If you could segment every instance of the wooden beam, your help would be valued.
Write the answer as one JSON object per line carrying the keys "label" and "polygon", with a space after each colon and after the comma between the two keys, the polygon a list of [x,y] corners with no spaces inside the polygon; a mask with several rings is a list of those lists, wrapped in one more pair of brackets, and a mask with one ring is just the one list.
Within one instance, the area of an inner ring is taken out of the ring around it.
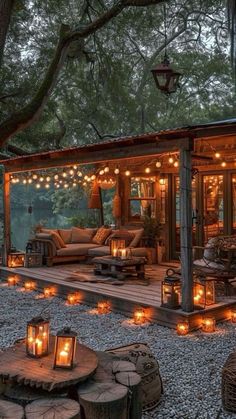
{"label": "wooden beam", "polygon": [[180,225],[181,259],[182,287],[182,309],[186,312],[190,312],[194,310],[193,297],[193,283],[192,260],[192,188],[191,184],[192,178],[191,168],[192,164],[191,154],[191,150],[182,149],[180,152]]}
{"label": "wooden beam", "polygon": [[11,238],[10,217],[10,176],[9,174],[4,172],[3,175],[3,198],[4,220],[4,234],[3,255],[3,265],[7,267],[8,255],[10,253],[11,245]]}
{"label": "wooden beam", "polygon": [[4,160],[2,163],[5,167],[6,172],[11,173],[15,173],[57,167],[63,167],[75,164],[85,164],[104,163],[109,161],[132,160],[137,157],[154,157],[165,152],[177,152],[180,148],[184,148],[186,145],[186,137],[185,139],[163,140],[157,140],[144,144],[141,142],[135,142],[131,145],[117,145],[113,142],[113,147],[103,147],[97,148],[89,147],[67,150],[63,150],[53,153],[46,153],[20,158],[12,159],[6,162]]}

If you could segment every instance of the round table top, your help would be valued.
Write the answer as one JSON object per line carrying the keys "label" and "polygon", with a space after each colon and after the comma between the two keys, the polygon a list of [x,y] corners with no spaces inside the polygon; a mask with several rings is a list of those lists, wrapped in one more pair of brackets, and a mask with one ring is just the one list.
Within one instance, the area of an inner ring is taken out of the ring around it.
{"label": "round table top", "polygon": [[63,388],[84,381],[95,372],[98,364],[98,359],[96,353],[91,349],[77,342],[76,348],[75,365],[73,369],[65,369],[59,368],[53,369],[54,357],[54,351],[55,337],[50,335],[50,351],[49,355],[39,358],[33,358],[26,355],[25,340],[15,344],[13,347],[9,348],[0,354],[0,377],[11,379],[21,384],[28,385],[50,391],[56,388]]}

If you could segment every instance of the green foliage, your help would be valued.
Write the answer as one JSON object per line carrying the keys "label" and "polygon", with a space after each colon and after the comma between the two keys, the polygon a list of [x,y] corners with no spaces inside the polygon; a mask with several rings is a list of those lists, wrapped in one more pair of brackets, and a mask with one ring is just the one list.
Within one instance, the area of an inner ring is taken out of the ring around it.
{"label": "green foliage", "polygon": [[145,216],[143,220],[144,236],[145,237],[147,238],[150,243],[150,245],[152,245],[154,241],[160,237],[160,223],[154,218],[147,216]]}

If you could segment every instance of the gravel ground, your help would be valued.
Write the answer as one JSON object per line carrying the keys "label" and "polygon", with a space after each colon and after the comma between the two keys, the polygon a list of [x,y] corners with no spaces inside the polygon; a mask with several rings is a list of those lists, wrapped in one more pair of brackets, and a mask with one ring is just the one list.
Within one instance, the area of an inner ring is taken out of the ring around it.
{"label": "gravel ground", "polygon": [[0,288],[0,348],[4,349],[14,344],[15,340],[25,336],[26,322],[43,311],[50,313],[51,321],[51,331],[54,333],[65,325],[71,326],[78,334],[79,341],[95,349],[104,350],[109,348],[137,342],[147,342],[159,362],[164,386],[164,396],[160,405],[155,409],[143,415],[143,419],[149,419],[153,418],[164,419],[174,418],[179,419],[222,419],[235,418],[235,415],[224,412],[221,406],[221,373],[222,367],[229,354],[235,349],[236,339],[235,325],[228,322],[217,324],[217,332],[208,335],[200,331],[181,337],[173,330],[153,324],[142,326],[130,326],[125,317],[121,315],[112,313],[98,316],[90,307],[84,305],[68,306],[63,299],[55,297],[49,300],[42,299],[38,292],[22,292],[21,288],[9,288],[5,283],[1,283]]}

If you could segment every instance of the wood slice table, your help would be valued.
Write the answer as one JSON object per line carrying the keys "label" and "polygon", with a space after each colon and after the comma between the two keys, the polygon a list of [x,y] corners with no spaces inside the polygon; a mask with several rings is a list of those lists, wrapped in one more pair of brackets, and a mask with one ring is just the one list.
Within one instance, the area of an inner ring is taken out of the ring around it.
{"label": "wood slice table", "polygon": [[146,285],[150,284],[148,280],[145,276],[145,269],[144,267],[146,262],[146,258],[142,257],[135,257],[128,259],[123,259],[115,258],[111,256],[104,256],[102,257],[96,257],[91,261],[95,264],[94,271],[95,275],[103,275],[115,277],[119,280],[123,280],[126,278],[131,277],[135,275],[138,279],[144,280]]}
{"label": "wood slice table", "polygon": [[98,364],[98,359],[96,353],[92,350],[81,344],[77,344],[76,351],[76,366],[71,370],[58,368],[53,370],[54,354],[54,347],[55,337],[50,335],[50,355],[38,359],[29,357],[26,355],[25,342],[23,341],[8,349],[0,355],[0,378],[9,379],[23,385],[28,385],[31,387],[41,388],[48,391],[51,391],[57,388],[64,388],[84,381],[94,373]]}

